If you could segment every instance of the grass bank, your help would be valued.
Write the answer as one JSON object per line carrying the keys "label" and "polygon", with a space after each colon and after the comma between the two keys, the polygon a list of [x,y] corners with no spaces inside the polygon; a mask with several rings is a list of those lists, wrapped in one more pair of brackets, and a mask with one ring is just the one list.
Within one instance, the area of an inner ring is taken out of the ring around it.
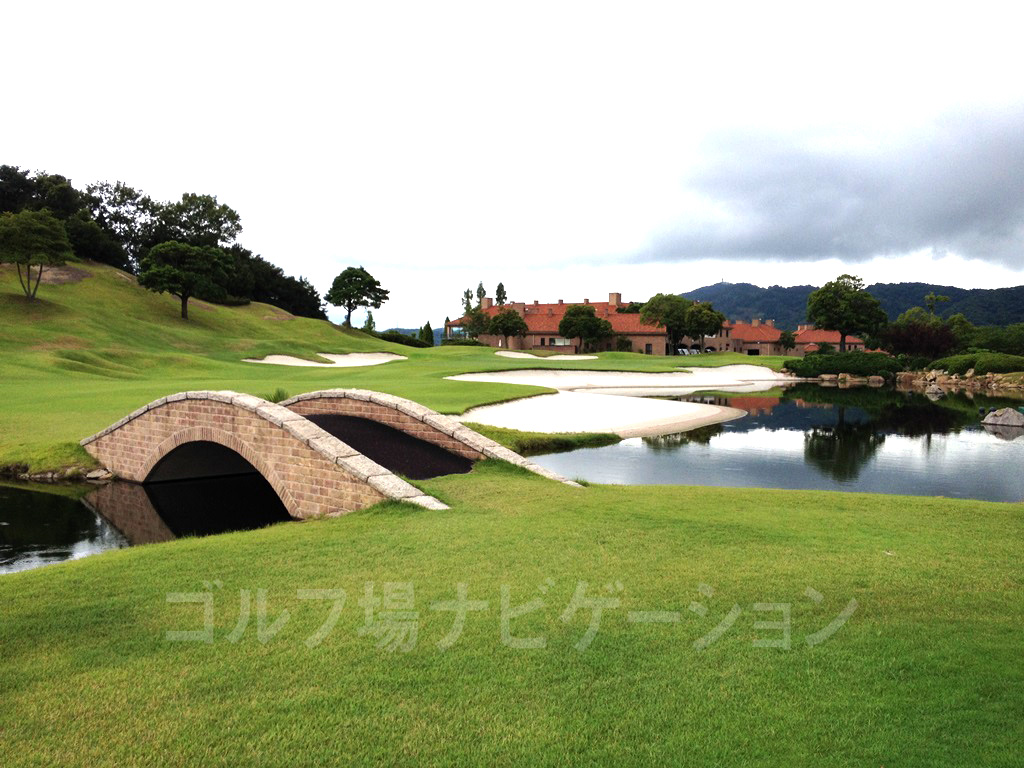
{"label": "grass bank", "polygon": [[[422,484],[453,507],[433,513],[391,503],[338,519],[141,547],[0,578],[1,648],[0,764],[86,766],[164,763],[216,765],[427,764],[477,765],[666,764],[769,766],[928,765],[1017,766],[1024,729],[1020,627],[1024,616],[1024,506],[868,495],[685,487],[572,489],[487,461],[469,475],[440,478]],[[379,598],[398,582],[413,602],[379,607],[417,611],[396,617],[416,624],[415,642],[396,625],[409,650],[388,651],[364,630],[367,582]],[[203,629],[203,605],[168,601],[174,592],[212,595],[212,642],[172,641],[166,632]],[[346,592],[336,624],[317,645],[309,641],[328,618],[333,603],[303,589]],[[256,603],[257,589],[266,590],[262,636],[258,636],[257,608],[240,624],[244,589]],[[473,604],[456,639],[453,607],[459,582]],[[580,589],[582,599],[608,599],[598,620],[589,608],[566,610]],[[502,640],[502,591],[514,612]]]}

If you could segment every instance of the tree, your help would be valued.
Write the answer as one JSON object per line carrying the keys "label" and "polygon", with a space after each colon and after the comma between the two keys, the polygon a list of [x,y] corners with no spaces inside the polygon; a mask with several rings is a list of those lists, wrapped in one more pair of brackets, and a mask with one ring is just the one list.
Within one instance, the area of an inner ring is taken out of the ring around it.
{"label": "tree", "polygon": [[24,171],[16,166],[0,165],[0,213],[6,212],[17,213],[30,206],[34,198],[35,192],[35,185],[28,171]]}
{"label": "tree", "polygon": [[375,322],[371,311],[368,310],[364,323],[361,330],[367,333],[371,334],[375,332]]}
{"label": "tree", "polygon": [[719,334],[726,319],[724,314],[715,310],[710,303],[702,302],[695,302],[688,308],[686,323],[687,334],[691,339],[699,338],[701,352],[705,347],[705,336]]}
{"label": "tree", "polygon": [[347,312],[345,325],[351,328],[351,314],[357,307],[371,307],[378,310],[389,297],[389,291],[381,287],[380,283],[369,274],[361,265],[360,267],[349,267],[336,277],[330,290],[326,295],[326,299],[331,305],[343,307]]}
{"label": "tree", "polygon": [[[35,299],[44,270],[48,266],[61,264],[73,254],[64,225],[47,211],[24,210],[18,213],[0,213],[0,263],[13,263],[17,265],[19,282],[28,300]],[[32,266],[38,267],[34,287],[32,283]],[[25,279],[22,276],[22,265],[26,271]]]}
{"label": "tree", "polygon": [[525,321],[518,313],[511,309],[507,309],[499,312],[495,316],[491,318],[487,329],[487,333],[503,337],[505,347],[508,348],[508,337],[512,336],[523,337],[529,330]]}
{"label": "tree", "polygon": [[467,312],[463,326],[467,335],[471,338],[476,338],[481,334],[486,333],[489,324],[490,318],[487,313],[478,308],[472,308]]}
{"label": "tree", "polygon": [[131,265],[127,254],[119,242],[92,220],[82,211],[66,220],[64,224],[74,255],[80,259],[95,261],[113,266],[124,271],[131,271]]}
{"label": "tree", "polygon": [[503,283],[499,282],[496,288],[495,295],[495,302],[499,307],[503,307],[507,301],[507,295]]}
{"label": "tree", "polygon": [[486,297],[486,290],[483,285],[482,280],[478,285],[476,292],[476,296],[478,301],[478,305],[482,304],[482,300]]}
{"label": "tree", "polygon": [[784,353],[795,348],[796,342],[794,331],[785,330],[780,332],[779,344]]}
{"label": "tree", "polygon": [[434,334],[429,320],[419,331],[419,340],[432,346],[434,345]]}
{"label": "tree", "polygon": [[153,246],[140,263],[139,285],[158,293],[168,292],[181,300],[181,318],[188,320],[188,300],[198,293],[211,293],[222,287],[227,277],[228,257],[219,249],[211,246],[201,247],[170,240]]}
{"label": "tree", "polygon": [[613,330],[609,321],[603,318],[597,318],[593,305],[571,305],[566,310],[559,324],[558,331],[559,335],[567,339],[576,338],[581,338],[582,351],[590,347],[598,341],[613,335]]}
{"label": "tree", "polygon": [[225,204],[218,203],[216,196],[185,193],[179,202],[165,204],[157,207],[155,228],[150,237],[158,242],[172,240],[195,246],[225,247],[233,243],[242,230],[239,214]]}
{"label": "tree", "polygon": [[659,293],[650,299],[641,309],[641,319],[645,324],[658,325],[664,326],[670,341],[670,346],[674,353],[681,340],[690,331],[689,318],[689,312],[692,302],[680,296],[673,294],[663,294]]}
{"label": "tree", "polygon": [[949,353],[956,344],[956,337],[949,325],[930,310],[926,310],[920,307],[913,307],[900,315],[894,323],[889,324],[882,334],[880,339],[884,347],[895,354],[904,354],[935,359],[942,357]]}
{"label": "tree", "polygon": [[940,303],[949,302],[951,297],[943,295],[938,295],[931,291],[924,298],[925,306],[930,314],[935,315],[936,313],[936,306]]}
{"label": "tree", "polygon": [[846,352],[846,337],[853,334],[876,335],[887,325],[887,317],[878,300],[866,291],[860,278],[845,273],[810,294],[807,301],[807,318],[819,329],[834,330],[840,333],[840,352]]}
{"label": "tree", "polygon": [[473,298],[473,291],[467,288],[463,293],[462,300],[464,312],[468,314],[473,308],[472,300]]}
{"label": "tree", "polygon": [[150,197],[117,180],[113,185],[106,181],[86,186],[85,202],[93,220],[119,243],[127,255],[133,272],[137,270],[145,248],[151,242],[157,214],[159,207]]}

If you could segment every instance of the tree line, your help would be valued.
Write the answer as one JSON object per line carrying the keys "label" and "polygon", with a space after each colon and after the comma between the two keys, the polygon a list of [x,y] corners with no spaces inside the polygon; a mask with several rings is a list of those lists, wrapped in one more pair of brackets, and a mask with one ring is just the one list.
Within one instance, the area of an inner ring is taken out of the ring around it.
{"label": "tree line", "polygon": [[[240,214],[211,195],[186,193],[179,200],[162,202],[122,182],[96,182],[78,190],[65,176],[41,172],[32,173],[12,165],[0,165],[0,260],[17,264],[20,279],[23,267],[29,279],[21,283],[27,297],[34,298],[44,268],[75,258],[107,264],[138,276],[141,285],[174,294],[182,301],[182,316],[187,316],[187,301],[193,297],[217,303],[240,304],[257,301],[275,305],[295,315],[326,319],[323,301],[308,279],[287,276],[282,269],[235,242],[242,230]],[[35,283],[31,279],[32,267],[36,269]]]}

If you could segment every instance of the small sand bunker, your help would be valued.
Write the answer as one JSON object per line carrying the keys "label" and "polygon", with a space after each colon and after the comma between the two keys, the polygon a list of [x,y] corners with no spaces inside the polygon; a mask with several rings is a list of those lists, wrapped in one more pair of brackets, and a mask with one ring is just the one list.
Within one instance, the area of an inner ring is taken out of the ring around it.
{"label": "small sand bunker", "polygon": [[394,361],[408,359],[403,356],[390,353],[358,353],[340,354],[318,353],[318,355],[333,362],[327,363],[306,360],[287,355],[269,355],[262,359],[244,359],[243,362],[281,365],[300,367],[323,367],[330,368],[367,366],[378,365]]}
{"label": "small sand bunker", "polygon": [[598,359],[598,356],[586,355],[560,355],[562,354],[544,357],[539,356],[528,353],[502,350],[495,353],[498,356],[509,358],[522,359],[528,359],[539,362],[550,361],[554,362],[592,360]]}

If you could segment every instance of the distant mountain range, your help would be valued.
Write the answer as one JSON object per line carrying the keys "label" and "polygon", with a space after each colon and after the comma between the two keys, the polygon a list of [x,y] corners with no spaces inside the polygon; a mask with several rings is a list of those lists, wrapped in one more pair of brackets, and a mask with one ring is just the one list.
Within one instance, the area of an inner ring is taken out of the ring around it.
{"label": "distant mountain range", "polygon": [[[867,286],[868,291],[879,300],[891,320],[911,307],[923,305],[924,296],[931,292],[949,297],[950,301],[939,304],[936,309],[939,315],[945,317],[962,312],[974,325],[1005,325],[1024,322],[1024,286],[994,289],[967,289],[923,283],[880,283]],[[788,287],[774,286],[764,288],[746,283],[728,283],[722,282],[682,294],[686,298],[710,302],[731,320],[772,319],[778,328],[793,329],[806,322],[806,298],[817,287],[808,285]]]}

